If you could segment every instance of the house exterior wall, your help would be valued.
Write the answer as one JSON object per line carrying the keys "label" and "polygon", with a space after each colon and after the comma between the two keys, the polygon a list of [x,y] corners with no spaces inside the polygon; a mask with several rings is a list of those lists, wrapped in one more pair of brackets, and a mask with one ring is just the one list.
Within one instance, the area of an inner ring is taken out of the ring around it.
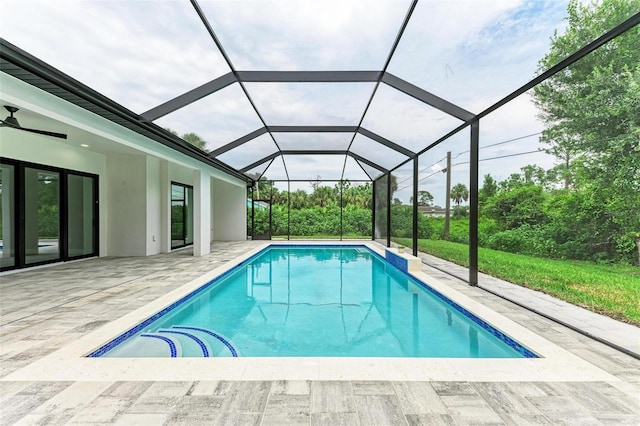
{"label": "house exterior wall", "polygon": [[141,155],[110,155],[107,162],[108,210],[108,256],[143,256],[147,254],[146,237],[146,215],[147,199],[146,176],[146,157]]}
{"label": "house exterior wall", "polygon": [[245,240],[247,235],[246,230],[246,213],[247,209],[246,192],[246,188],[224,182],[214,178],[213,183],[213,239],[223,241]]}
{"label": "house exterior wall", "polygon": [[[53,130],[68,133],[68,140],[61,140],[8,128],[0,128],[0,157],[95,174],[99,180],[99,256],[144,256],[170,251],[170,182],[174,181],[193,186],[201,195],[196,205],[200,210],[193,216],[202,220],[195,228],[201,230],[194,238],[194,242],[199,241],[199,249],[193,253],[205,254],[215,231],[221,240],[246,239],[246,216],[245,182],[188,156],[100,117],[5,74],[0,72],[0,102],[18,106],[25,117],[36,114],[45,122],[57,127]],[[81,142],[90,147],[80,147]]]}

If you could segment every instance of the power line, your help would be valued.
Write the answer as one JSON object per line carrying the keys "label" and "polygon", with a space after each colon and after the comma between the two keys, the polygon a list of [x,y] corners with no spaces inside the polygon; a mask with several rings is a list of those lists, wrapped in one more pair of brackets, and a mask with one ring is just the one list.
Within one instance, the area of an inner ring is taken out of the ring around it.
{"label": "power line", "polygon": [[[525,152],[510,154],[481,159],[478,160],[479,162],[492,160],[497,159],[512,157],[523,155],[525,155],[533,153],[544,152],[543,150],[537,150],[529,151]],[[458,165],[467,164],[471,163],[468,161],[466,162],[462,162],[452,165],[452,167]]]}
{"label": "power line", "polygon": [[[542,134],[542,132],[538,132],[529,134],[514,138],[479,147],[480,150],[497,146],[505,144],[510,143]],[[418,171],[418,175],[419,174],[427,170],[442,161],[446,159],[446,156],[430,165],[425,167]],[[471,151],[467,150],[458,153],[451,157],[453,159],[457,158],[462,155]],[[400,184],[412,178],[410,176],[397,183]],[[468,162],[464,163],[456,163],[459,164],[467,164]],[[426,179],[426,177],[421,179],[421,180]]]}
{"label": "power line", "polygon": [[[429,178],[430,177],[435,175],[439,173],[442,173],[442,171],[437,171],[418,180],[418,182],[420,182]],[[396,190],[396,191],[400,191],[410,187],[412,184],[408,185],[407,185],[402,188]]]}
{"label": "power line", "polygon": [[[518,137],[487,145],[479,147],[480,150],[496,146],[513,142],[517,141],[542,134],[542,132],[537,132],[535,133],[534,133]],[[465,151],[464,151],[457,154],[453,157],[451,158],[456,158],[462,154],[470,152],[469,150]]]}
{"label": "power line", "polygon": [[[438,160],[432,164],[423,168],[424,169],[419,170],[418,173],[419,174],[425,171],[434,166],[440,162],[446,159],[446,156]],[[397,183],[399,184],[404,182],[412,178],[412,176],[410,176]]]}
{"label": "power line", "polygon": [[[534,153],[545,152],[541,150],[534,150],[530,151],[505,155],[492,157],[489,158],[479,159],[479,162],[488,161],[498,159],[518,156],[530,154]],[[425,181],[423,180],[442,172],[438,171],[424,177],[418,180],[418,182]],[[463,162],[456,163],[451,165],[452,169],[454,166],[468,164],[471,162],[467,161]],[[410,187],[412,185],[407,185],[397,190],[400,191]]]}

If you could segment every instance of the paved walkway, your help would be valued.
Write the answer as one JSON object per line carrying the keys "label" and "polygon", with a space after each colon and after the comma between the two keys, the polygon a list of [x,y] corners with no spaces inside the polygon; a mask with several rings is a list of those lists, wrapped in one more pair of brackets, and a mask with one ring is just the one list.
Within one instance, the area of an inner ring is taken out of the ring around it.
{"label": "paved walkway", "polygon": [[331,381],[139,381],[133,376],[126,382],[98,381],[59,382],[55,381],[6,381],[5,377],[105,324],[138,308],[254,247],[254,242],[215,243],[211,255],[196,258],[187,250],[144,258],[99,258],[0,276],[0,425],[31,424],[216,425],[281,425],[286,424],[325,425],[520,424],[640,424],[640,361],[480,289],[470,287],[456,278],[425,266],[425,271],[459,291],[611,374],[616,380],[598,382],[522,381],[509,382]]}

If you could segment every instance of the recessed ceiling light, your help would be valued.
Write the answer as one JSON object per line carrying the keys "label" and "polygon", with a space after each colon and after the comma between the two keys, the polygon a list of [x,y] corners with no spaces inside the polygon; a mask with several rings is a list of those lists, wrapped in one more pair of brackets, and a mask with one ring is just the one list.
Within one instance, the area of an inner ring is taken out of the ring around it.
{"label": "recessed ceiling light", "polygon": [[86,144],[85,144],[80,144],[81,147],[85,147],[86,148],[90,146]]}

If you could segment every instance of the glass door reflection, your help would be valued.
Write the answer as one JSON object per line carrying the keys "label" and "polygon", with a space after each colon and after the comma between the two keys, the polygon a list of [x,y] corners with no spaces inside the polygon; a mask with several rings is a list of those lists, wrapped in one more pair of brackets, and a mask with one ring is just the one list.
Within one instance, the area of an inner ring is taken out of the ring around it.
{"label": "glass door reflection", "polygon": [[95,178],[81,175],[69,174],[67,181],[67,210],[68,257],[72,258],[94,254],[98,251],[95,246],[96,235],[95,228],[95,205],[96,201]]}
{"label": "glass door reflection", "polygon": [[25,207],[24,211],[25,229],[25,264],[31,264],[60,259],[61,255],[60,250],[60,173],[41,169],[26,167],[24,176],[25,194]]}
{"label": "glass door reflection", "polygon": [[15,203],[15,166],[8,164],[0,164],[0,255],[0,268],[7,268],[15,266],[16,262]]}

